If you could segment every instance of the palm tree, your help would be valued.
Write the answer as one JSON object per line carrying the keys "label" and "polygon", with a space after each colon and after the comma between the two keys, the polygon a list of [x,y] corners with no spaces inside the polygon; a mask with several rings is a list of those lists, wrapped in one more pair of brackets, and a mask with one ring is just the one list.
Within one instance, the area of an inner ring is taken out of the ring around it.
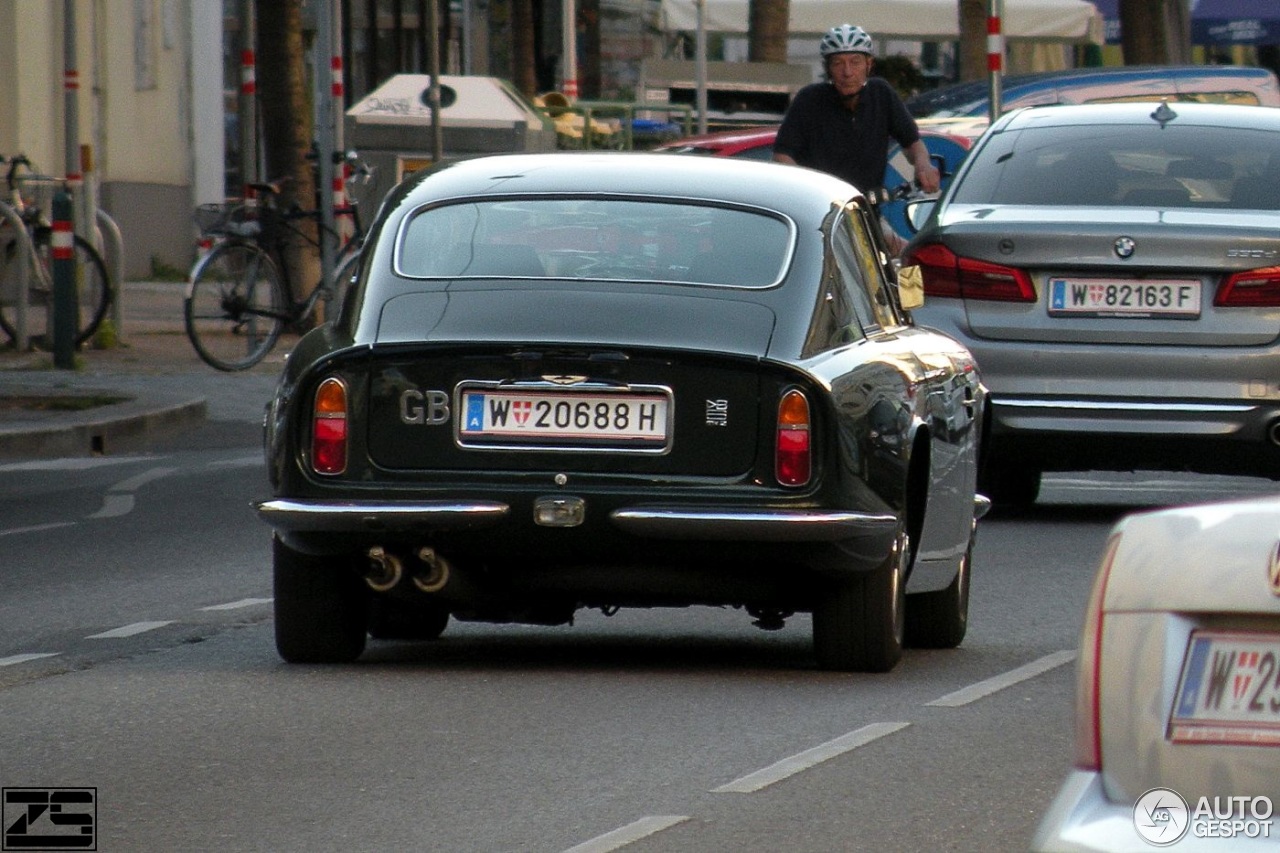
{"label": "palm tree", "polygon": [[751,62],[786,62],[789,21],[790,0],[750,0],[749,11],[749,25],[748,58]]}

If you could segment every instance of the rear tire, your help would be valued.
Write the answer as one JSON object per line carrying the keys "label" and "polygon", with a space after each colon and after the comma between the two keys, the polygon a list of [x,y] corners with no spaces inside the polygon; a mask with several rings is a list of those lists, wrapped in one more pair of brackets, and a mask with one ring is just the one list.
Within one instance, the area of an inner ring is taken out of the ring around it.
{"label": "rear tire", "polygon": [[839,581],[815,606],[813,614],[813,633],[815,652],[819,666],[827,670],[869,672],[888,672],[900,661],[904,643],[905,619],[905,581],[911,555],[910,538],[903,527],[896,536],[892,549],[880,567]]}
{"label": "rear tire", "polygon": [[971,566],[976,530],[976,523],[971,533],[967,549],[956,576],[948,587],[940,590],[907,595],[906,604],[906,638],[908,646],[918,648],[955,648],[961,644],[967,631],[971,576]]}
{"label": "rear tire", "polygon": [[273,538],[274,618],[276,647],[281,658],[290,663],[348,663],[358,658],[365,648],[367,617],[367,591],[350,562],[339,558],[310,556],[291,549],[277,538]]}
{"label": "rear tire", "polygon": [[[78,273],[76,281],[77,319],[75,345],[79,346],[91,340],[107,313],[113,296],[105,262],[93,246],[79,235],[75,235],[73,241]],[[15,236],[9,235],[0,242],[0,327],[13,341],[17,339],[17,307],[16,303],[19,251]],[[45,350],[52,350],[54,345],[52,328],[49,322],[52,291],[46,290],[35,270],[28,270],[28,308],[26,314],[27,334],[33,344]],[[37,257],[36,262],[42,265],[52,284],[51,239],[39,238],[42,242],[34,247]]]}
{"label": "rear tire", "polygon": [[217,246],[196,265],[184,304],[184,316],[187,335],[200,358],[213,368],[226,371],[244,370],[258,363],[276,344],[283,329],[287,312],[285,291],[275,264],[265,251],[250,243],[228,242]]}

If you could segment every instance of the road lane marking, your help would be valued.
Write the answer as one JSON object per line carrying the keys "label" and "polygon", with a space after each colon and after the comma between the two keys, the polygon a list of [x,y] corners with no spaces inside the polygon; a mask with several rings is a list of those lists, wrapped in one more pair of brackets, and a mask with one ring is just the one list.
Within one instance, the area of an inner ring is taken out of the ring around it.
{"label": "road lane marking", "polygon": [[0,465],[0,472],[61,471],[79,471],[108,466],[115,466],[153,460],[161,457],[149,456],[121,456],[119,457],[91,457],[83,458],[73,457],[51,460],[36,460]]}
{"label": "road lane marking", "polygon": [[101,519],[119,517],[127,514],[133,510],[135,505],[134,495],[107,494],[104,498],[103,507],[87,517],[91,519]]}
{"label": "road lane marking", "polygon": [[882,722],[868,725],[823,744],[802,752],[716,788],[711,789],[711,793],[752,793],[832,758],[872,742],[909,726],[910,722]]}
{"label": "road lane marking", "polygon": [[154,630],[172,624],[172,620],[167,621],[148,621],[134,623],[86,637],[85,639],[103,639],[124,638]]}
{"label": "road lane marking", "polygon": [[1050,654],[1028,664],[945,695],[925,704],[934,707],[960,707],[1075,660],[1076,650],[1064,650]]}
{"label": "road lane marking", "polygon": [[246,598],[241,600],[215,605],[200,608],[201,611],[218,611],[238,609],[263,604],[271,603],[274,600],[270,598]]}
{"label": "road lane marking", "polygon": [[687,816],[658,815],[646,817],[568,849],[563,853],[607,853],[621,848],[644,838],[688,820]]}
{"label": "road lane marking", "polygon": [[111,486],[110,492],[132,492],[151,482],[169,475],[179,469],[173,467],[160,467],[153,468]]}
{"label": "road lane marking", "polygon": [[11,666],[35,660],[57,656],[62,653],[56,652],[52,653],[30,653],[20,654],[4,658],[0,658],[0,667]]}
{"label": "road lane marking", "polygon": [[24,533],[37,532],[64,527],[73,526],[78,522],[53,522],[22,527],[0,530],[0,536],[14,535]]}

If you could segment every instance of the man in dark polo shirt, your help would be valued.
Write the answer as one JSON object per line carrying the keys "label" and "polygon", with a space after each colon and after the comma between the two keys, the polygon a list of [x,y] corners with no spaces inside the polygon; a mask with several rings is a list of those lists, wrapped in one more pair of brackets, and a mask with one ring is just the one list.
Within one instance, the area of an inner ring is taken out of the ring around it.
{"label": "man in dark polo shirt", "polygon": [[823,37],[820,48],[827,80],[807,85],[796,94],[785,115],[774,144],[774,161],[816,168],[848,181],[868,195],[882,186],[887,165],[890,136],[897,141],[914,169],[914,178],[924,193],[938,192],[940,178],[915,123],[897,93],[885,79],[869,77],[874,61],[872,40],[862,28],[846,24],[832,29]]}

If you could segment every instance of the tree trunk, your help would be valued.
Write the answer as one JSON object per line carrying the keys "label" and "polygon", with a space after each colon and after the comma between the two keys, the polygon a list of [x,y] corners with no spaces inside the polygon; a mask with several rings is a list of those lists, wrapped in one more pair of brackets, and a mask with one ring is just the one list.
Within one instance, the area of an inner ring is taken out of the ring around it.
{"label": "tree trunk", "polygon": [[785,63],[787,59],[787,46],[789,30],[789,16],[790,0],[750,0],[749,15],[748,60],[752,62],[766,62]]}
{"label": "tree trunk", "polygon": [[962,81],[982,79],[987,75],[987,22],[989,7],[989,0],[960,0],[958,9],[959,19],[958,23],[960,38],[958,56],[958,79]]}
{"label": "tree trunk", "polygon": [[1155,64],[1189,64],[1191,55],[1189,14],[1183,0],[1120,0],[1120,11],[1122,49],[1126,65]]}
{"label": "tree trunk", "polygon": [[517,89],[527,97],[531,99],[538,94],[534,34],[534,13],[532,0],[511,0],[511,32],[513,81]]}
{"label": "tree trunk", "polygon": [[[257,89],[261,112],[262,141],[267,181],[283,180],[283,191],[278,202],[286,210],[296,204],[306,208],[314,207],[315,191],[314,171],[307,157],[312,145],[312,121],[306,84],[301,8],[302,0],[275,0],[256,3],[257,45]],[[303,298],[319,279],[318,255],[310,245],[290,246],[285,262],[293,279],[287,284],[295,298]],[[297,222],[302,227],[311,223]]]}

